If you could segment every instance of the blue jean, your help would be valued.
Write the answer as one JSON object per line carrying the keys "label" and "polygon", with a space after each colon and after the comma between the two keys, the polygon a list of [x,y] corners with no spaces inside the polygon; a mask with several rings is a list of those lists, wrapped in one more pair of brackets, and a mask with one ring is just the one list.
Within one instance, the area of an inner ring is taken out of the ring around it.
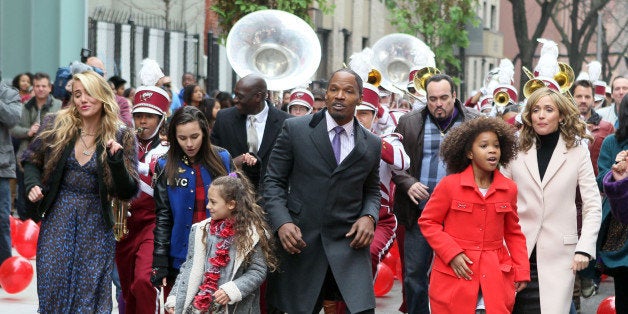
{"label": "blue jean", "polygon": [[9,181],[11,179],[5,178],[0,178],[0,265],[7,259],[12,256],[10,228],[11,203],[11,195]]}
{"label": "blue jean", "polygon": [[406,228],[405,232],[404,251],[404,269],[405,275],[404,279],[405,299],[407,307],[407,312],[411,314],[430,314],[429,305],[428,290],[429,280],[428,273],[429,273],[433,257],[433,251],[426,240],[423,236],[417,223],[414,223],[411,228]]}

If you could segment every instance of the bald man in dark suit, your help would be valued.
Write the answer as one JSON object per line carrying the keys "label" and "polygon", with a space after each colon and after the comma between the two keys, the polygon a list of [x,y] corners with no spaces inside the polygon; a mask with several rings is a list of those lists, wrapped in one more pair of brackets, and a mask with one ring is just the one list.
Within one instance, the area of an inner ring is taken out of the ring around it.
{"label": "bald man in dark suit", "polygon": [[211,139],[212,144],[222,147],[228,150],[232,157],[236,166],[242,170],[257,188],[265,174],[271,150],[285,120],[291,116],[287,113],[277,109],[267,101],[267,86],[265,80],[257,75],[248,75],[237,82],[234,92],[233,107],[218,111],[216,121],[212,130]]}

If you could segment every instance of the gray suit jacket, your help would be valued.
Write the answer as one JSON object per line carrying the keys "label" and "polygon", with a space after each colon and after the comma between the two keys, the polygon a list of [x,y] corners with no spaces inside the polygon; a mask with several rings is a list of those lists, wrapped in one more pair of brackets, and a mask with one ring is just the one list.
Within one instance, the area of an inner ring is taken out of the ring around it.
{"label": "gray suit jacket", "polygon": [[19,94],[17,90],[9,86],[4,83],[0,83],[0,178],[16,178],[16,160],[9,131],[12,128],[19,123],[22,111],[22,106]]}
{"label": "gray suit jacket", "polygon": [[294,313],[312,313],[329,265],[350,312],[358,312],[374,308],[375,302],[372,285],[371,263],[368,248],[354,249],[349,246],[352,239],[344,237],[355,221],[364,215],[371,215],[377,219],[380,205],[379,178],[378,170],[381,152],[381,140],[366,130],[354,119],[354,131],[355,147],[338,166],[335,161],[323,110],[317,114],[286,120],[271,154],[264,184],[263,196],[271,225],[276,230],[285,223],[295,223],[300,229],[307,246],[298,254],[291,255],[279,248],[280,270],[271,275],[268,282],[268,302],[283,312]]}

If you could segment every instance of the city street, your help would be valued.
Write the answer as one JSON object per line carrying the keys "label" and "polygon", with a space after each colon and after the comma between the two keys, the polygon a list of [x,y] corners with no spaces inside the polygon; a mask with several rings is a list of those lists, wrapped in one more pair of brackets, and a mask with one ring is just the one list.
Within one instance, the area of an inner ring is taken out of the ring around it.
{"label": "city street", "polygon": [[[15,294],[9,294],[0,289],[0,313],[37,313],[37,307],[36,277],[35,273],[31,284],[22,292]],[[376,313],[388,314],[399,313],[398,309],[401,302],[401,285],[399,281],[395,280],[392,290],[384,296],[376,298]],[[612,278],[609,278],[601,284],[598,294],[588,299],[582,299],[582,314],[595,314],[598,306],[601,301],[607,297],[613,294],[613,287]],[[114,300],[114,309],[112,313],[119,313]],[[35,267],[35,259],[30,261]]]}

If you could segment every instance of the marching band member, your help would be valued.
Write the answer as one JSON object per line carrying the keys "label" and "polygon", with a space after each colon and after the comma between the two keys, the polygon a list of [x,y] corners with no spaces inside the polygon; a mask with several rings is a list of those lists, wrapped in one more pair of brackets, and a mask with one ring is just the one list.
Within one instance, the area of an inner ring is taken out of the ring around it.
{"label": "marching band member", "polygon": [[311,113],[313,108],[314,102],[314,97],[312,93],[308,90],[304,88],[295,88],[290,95],[290,100],[287,106],[287,111],[290,115],[295,116],[303,116]]}
{"label": "marching band member", "polygon": [[167,142],[159,140],[159,129],[165,121],[169,108],[170,98],[166,91],[158,87],[152,86],[138,87],[134,100],[134,106],[132,112],[138,145],[138,167],[140,178],[140,195],[131,202],[129,209],[131,216],[127,218],[128,235],[117,243],[116,250],[116,262],[118,269],[123,296],[126,306],[126,313],[155,313],[157,294],[150,281],[152,267],[155,218],[155,203],[153,197],[152,179],[157,158],[167,153],[169,147]]}
{"label": "marching band member", "polygon": [[[397,133],[390,133],[380,135],[382,142],[382,155],[379,169],[381,200],[381,204],[379,214],[379,219],[375,229],[375,235],[370,247],[373,274],[375,275],[377,265],[388,251],[395,238],[395,232],[397,228],[397,220],[391,208],[395,186],[392,180],[393,171],[404,171],[408,169],[410,161],[406,153],[400,140],[403,137]],[[363,90],[363,96],[362,103],[356,107],[356,117],[362,126],[374,133],[373,129],[377,121],[377,113],[380,106],[377,88],[371,84],[365,83]]]}
{"label": "marching band member", "polygon": [[417,89],[414,83],[414,78],[416,74],[422,68],[415,68],[410,71],[408,80],[407,89],[409,93],[416,97],[411,99],[411,108],[416,109],[426,105],[427,103],[426,95],[424,90],[417,90]]}

